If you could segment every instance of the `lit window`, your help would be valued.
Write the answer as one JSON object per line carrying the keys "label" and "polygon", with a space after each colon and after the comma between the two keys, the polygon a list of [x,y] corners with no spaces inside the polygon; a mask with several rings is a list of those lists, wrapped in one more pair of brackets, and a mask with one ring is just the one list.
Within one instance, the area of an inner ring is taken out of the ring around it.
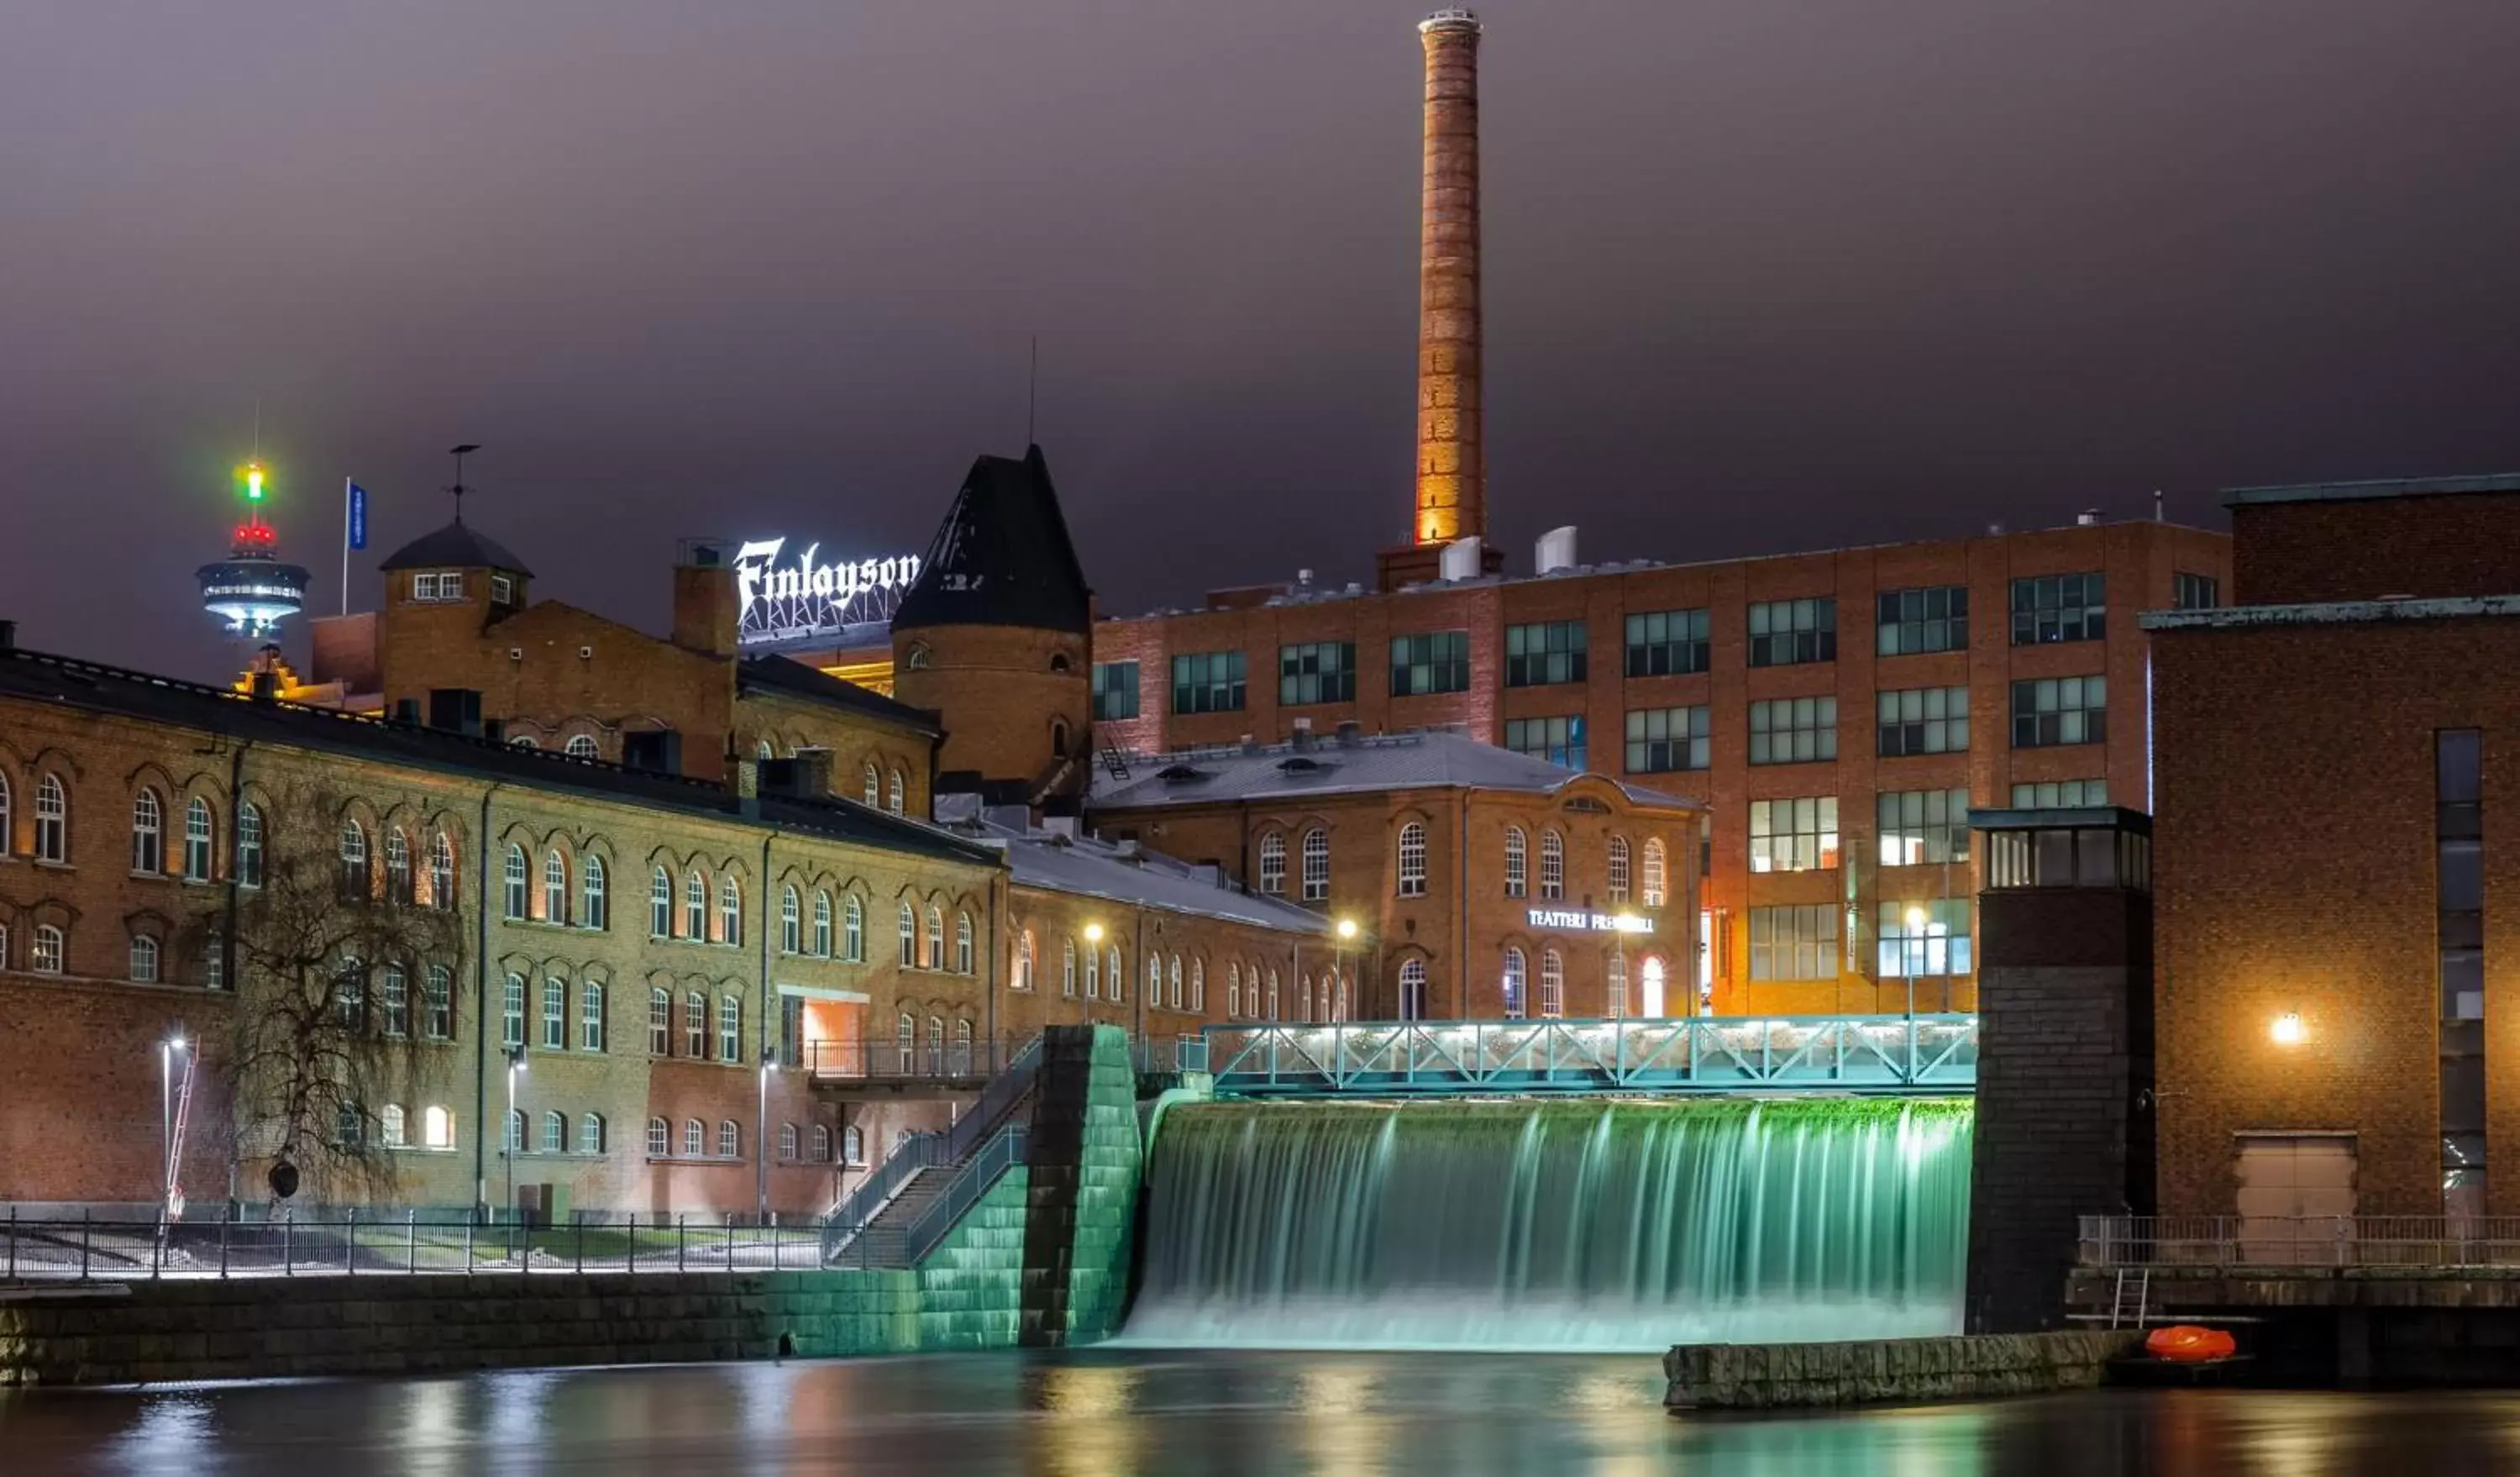
{"label": "lit window", "polygon": [[1307,902],[1327,901],[1329,884],[1329,847],[1326,830],[1317,828],[1305,831],[1301,841],[1301,868],[1302,899]]}
{"label": "lit window", "polygon": [[1562,900],[1565,895],[1564,873],[1564,846],[1562,836],[1552,828],[1543,830],[1541,839],[1540,870],[1540,894],[1543,900]]}
{"label": "lit window", "polygon": [[544,867],[543,891],[543,916],[545,920],[557,924],[565,923],[567,916],[566,902],[568,885],[567,867],[562,855],[557,849],[547,852]]}
{"label": "lit window", "polygon": [[566,740],[564,750],[569,756],[586,759],[596,759],[599,755],[599,746],[595,737],[579,733]]}
{"label": "lit window", "polygon": [[1822,904],[1750,908],[1751,932],[1750,976],[1753,980],[1823,980],[1836,978],[1836,909]]}
{"label": "lit window", "polygon": [[1664,906],[1667,896],[1666,873],[1666,854],[1663,842],[1658,838],[1650,838],[1645,844],[1642,857],[1642,899],[1643,907],[1654,908]]}
{"label": "lit window", "polygon": [[718,1126],[717,1151],[718,1157],[730,1159],[740,1157],[741,1147],[740,1132],[734,1120],[722,1120]]}
{"label": "lit window", "polygon": [[[1964,975],[1971,971],[1970,904],[1967,899],[1934,899],[1923,903],[1882,901],[1878,908],[1877,968],[1884,983],[1912,976]],[[1918,908],[1927,915],[1921,926],[1912,926],[1906,915]]]}
{"label": "lit window", "polygon": [[1564,1015],[1564,973],[1562,958],[1557,950],[1552,948],[1542,951],[1539,1004],[1539,1014],[1544,1018],[1558,1018]]}
{"label": "lit window", "polygon": [[1752,801],[1749,810],[1750,868],[1753,873],[1793,872],[1835,869],[1839,864],[1838,807],[1834,795]]}
{"label": "lit window", "polygon": [[1520,1019],[1526,1016],[1526,962],[1524,954],[1519,948],[1509,947],[1505,951],[1502,974],[1503,1013],[1507,1019]]}
{"label": "lit window", "polygon": [[1423,897],[1427,889],[1427,830],[1422,823],[1412,821],[1401,828],[1398,845],[1398,895],[1407,898]]}
{"label": "lit window", "polygon": [[1631,853],[1629,843],[1625,837],[1613,835],[1608,840],[1606,850],[1606,867],[1609,901],[1615,906],[1625,906],[1629,900],[1631,888]]}
{"label": "lit window", "polygon": [[508,920],[521,920],[527,917],[528,904],[525,855],[520,845],[511,844],[506,856],[503,878],[503,914]]}
{"label": "lit window", "polygon": [[1282,833],[1273,830],[1262,835],[1259,850],[1259,889],[1263,895],[1280,896],[1283,893],[1286,860],[1285,842]]}
{"label": "lit window", "polygon": [[1507,898],[1522,898],[1528,895],[1527,836],[1520,827],[1509,827],[1506,830],[1504,844],[1504,891]]}
{"label": "lit window", "polygon": [[1968,860],[1970,840],[1968,792],[1963,788],[1912,791],[1885,791],[1877,797],[1877,834],[1879,838],[1879,865],[1886,867],[1964,863]]}
{"label": "lit window", "polygon": [[452,1149],[455,1139],[455,1122],[452,1114],[442,1106],[432,1105],[424,1110],[424,1146],[433,1149]]}
{"label": "lit window", "polygon": [[686,1158],[703,1158],[705,1148],[704,1130],[702,1125],[698,1119],[687,1119],[684,1124],[683,1139],[683,1153]]}
{"label": "lit window", "polygon": [[649,1120],[647,1141],[647,1152],[652,1157],[660,1158],[669,1156],[671,1148],[669,1124],[659,1116]]}
{"label": "lit window", "polygon": [[35,807],[36,820],[34,859],[45,863],[66,864],[68,860],[67,833],[67,791],[57,775],[46,774],[38,783]]}

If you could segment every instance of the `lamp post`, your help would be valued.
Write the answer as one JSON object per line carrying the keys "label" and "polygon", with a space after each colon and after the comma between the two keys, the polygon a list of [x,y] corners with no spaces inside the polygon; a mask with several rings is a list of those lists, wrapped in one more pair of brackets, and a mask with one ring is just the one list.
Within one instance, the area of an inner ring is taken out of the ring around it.
{"label": "lamp post", "polygon": [[187,1042],[178,1034],[161,1043],[161,1161],[160,1191],[161,1225],[179,1212],[174,1203],[176,1180],[176,1148],[174,1133],[174,1058],[187,1050]]}
{"label": "lamp post", "polygon": [[519,1045],[509,1049],[507,1055],[506,1082],[506,1113],[502,1124],[503,1157],[505,1161],[506,1200],[505,1217],[513,1218],[515,1211],[515,1159],[523,1140],[523,1130],[517,1117],[517,1083],[526,1066],[525,1049]]}
{"label": "lamp post", "polygon": [[1902,962],[1906,993],[1907,1072],[1910,1082],[1913,1081],[1916,1060],[1915,1040],[1914,971],[1916,951],[1922,947],[1929,915],[1921,906],[1910,905],[1903,917],[1907,926],[1907,937],[1903,940]]}
{"label": "lamp post", "polygon": [[768,1171],[770,1148],[768,1138],[768,1099],[771,1080],[776,1066],[776,1048],[765,1047],[762,1052],[758,1074],[756,1131],[754,1141],[756,1155],[756,1226],[767,1227]]}
{"label": "lamp post", "polygon": [[[1352,918],[1342,918],[1337,921],[1335,932],[1340,942],[1337,953],[1337,976],[1333,986],[1334,997],[1346,997],[1351,988],[1349,958],[1349,949],[1359,933],[1359,926]],[[1338,1023],[1343,1012],[1337,1007],[1339,1001],[1335,998],[1328,1013],[1332,1023]]]}

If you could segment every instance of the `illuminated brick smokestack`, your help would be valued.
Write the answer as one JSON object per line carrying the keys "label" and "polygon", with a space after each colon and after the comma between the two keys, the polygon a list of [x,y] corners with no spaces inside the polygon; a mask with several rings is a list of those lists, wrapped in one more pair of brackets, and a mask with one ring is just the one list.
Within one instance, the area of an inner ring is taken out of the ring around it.
{"label": "illuminated brick smokestack", "polygon": [[1413,539],[1426,547],[1486,533],[1482,419],[1477,62],[1481,26],[1470,11],[1445,8],[1419,23],[1425,63],[1416,505]]}

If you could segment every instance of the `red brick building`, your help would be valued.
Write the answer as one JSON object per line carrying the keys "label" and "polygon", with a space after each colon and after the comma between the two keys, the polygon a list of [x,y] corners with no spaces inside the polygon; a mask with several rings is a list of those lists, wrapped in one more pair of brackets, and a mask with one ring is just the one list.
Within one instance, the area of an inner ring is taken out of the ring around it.
{"label": "red brick building", "polygon": [[2156,860],[2159,1208],[2167,1213],[2430,1215],[2520,1212],[2520,1175],[2498,1165],[2520,1135],[2519,868],[2500,839],[2503,798],[2520,791],[2520,696],[2496,677],[2520,663],[2520,476],[2243,489],[2231,495],[2235,604],[2151,614],[2157,756]]}

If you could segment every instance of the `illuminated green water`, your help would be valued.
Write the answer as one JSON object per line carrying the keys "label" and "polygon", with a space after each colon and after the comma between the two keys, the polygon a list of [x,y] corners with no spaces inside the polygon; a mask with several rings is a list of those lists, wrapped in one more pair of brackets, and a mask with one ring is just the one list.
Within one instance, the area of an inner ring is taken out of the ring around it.
{"label": "illuminated green water", "polygon": [[1190,1345],[1658,1349],[1684,1341],[1865,1338],[1958,1331],[1965,1251],[1972,1105],[1964,1100],[1518,1100],[1428,1103],[1210,1103],[1176,1107],[1163,1118],[1147,1170],[1148,1201],[1142,1287],[1124,1336],[1132,1343]]}

